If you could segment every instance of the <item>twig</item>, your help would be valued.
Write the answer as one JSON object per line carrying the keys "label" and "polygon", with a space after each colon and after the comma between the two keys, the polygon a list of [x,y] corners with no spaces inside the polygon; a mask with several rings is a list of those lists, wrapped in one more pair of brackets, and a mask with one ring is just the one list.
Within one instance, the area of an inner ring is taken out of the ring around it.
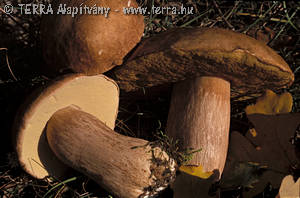
{"label": "twig", "polygon": [[115,125],[120,128],[124,133],[133,137],[136,137],[135,133],[124,123],[124,121],[117,119],[118,123]]}
{"label": "twig", "polygon": [[189,21],[184,24],[180,26],[180,28],[185,27],[189,25],[193,22],[197,20],[201,17],[210,12],[212,9],[208,9],[210,10],[207,10],[203,12]]}
{"label": "twig", "polygon": [[298,30],[292,22],[291,20],[296,13],[297,13],[298,9],[299,8],[296,9],[294,13],[293,13],[291,17],[290,18],[286,9],[286,4],[284,0],[283,2],[283,6],[285,10],[284,10],[286,14],[286,19],[287,17],[288,22],[294,29],[298,31]]}
{"label": "twig", "polygon": [[10,73],[16,82],[17,81],[18,81],[13,72],[10,66],[8,56],[8,49],[6,48],[0,48],[0,50],[5,50],[6,52],[6,61],[8,68],[10,72]]}
{"label": "twig", "polygon": [[10,14],[6,13],[5,10],[3,10],[0,6],[0,11],[2,12],[10,18],[19,26],[25,31],[23,32],[28,32],[26,28],[20,23]]}
{"label": "twig", "polygon": [[242,32],[245,33],[246,33],[254,26],[262,19],[266,17],[266,16],[278,3],[279,2],[275,2],[262,16],[263,17],[260,17],[253,23],[246,28],[247,29]]}
{"label": "twig", "polygon": [[[245,13],[240,12],[236,13],[236,15],[241,16],[248,16],[262,18],[266,17],[263,15],[258,15],[249,13]],[[275,18],[271,18],[268,20],[276,22],[280,22],[284,23],[288,22],[288,20]]]}
{"label": "twig", "polygon": [[44,198],[45,198],[57,188],[61,186],[64,186],[66,184],[76,180],[77,178],[76,177],[72,177],[72,178],[66,180],[59,183],[50,189],[43,197]]}
{"label": "twig", "polygon": [[268,43],[268,45],[277,40],[278,38],[284,30],[286,28],[287,24],[291,24],[291,21],[290,21],[295,15],[297,11],[297,9],[291,16],[291,18],[290,16],[288,21],[286,21],[286,22],[282,27],[279,32],[275,35],[273,39],[271,39]]}
{"label": "twig", "polygon": [[226,20],[230,19],[228,18],[231,17],[233,13],[235,13],[238,8],[239,8],[241,4],[240,5],[240,1],[236,1],[234,6],[229,13],[225,18]]}
{"label": "twig", "polygon": [[221,16],[221,17],[229,27],[230,29],[234,30],[234,28],[227,20],[224,16],[224,15],[220,9],[218,5],[215,1],[215,0],[213,2],[213,3],[215,7],[216,7],[218,11]]}

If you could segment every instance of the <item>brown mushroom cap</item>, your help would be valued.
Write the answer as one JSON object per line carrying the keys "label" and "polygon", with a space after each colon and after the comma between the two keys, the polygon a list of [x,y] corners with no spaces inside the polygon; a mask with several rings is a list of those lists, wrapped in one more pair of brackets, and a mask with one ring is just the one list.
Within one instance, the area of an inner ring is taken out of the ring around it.
{"label": "brown mushroom cap", "polygon": [[[43,17],[41,31],[42,37],[43,52],[44,58],[47,63],[47,67],[43,68],[47,72],[57,72],[66,69],[70,69],[76,72],[90,74],[97,74],[102,73],[110,69],[116,65],[122,64],[124,56],[140,41],[144,30],[143,15],[123,14],[123,7],[137,7],[137,3],[133,0],[124,1],[124,0],[64,0],[54,0],[51,5],[55,11],[53,15],[46,15]],[[59,6],[64,4],[68,7],[84,8],[85,5],[89,8],[95,7],[104,8],[110,8],[107,19],[103,14],[81,14],[79,13],[73,17],[67,14],[56,14]]]}
{"label": "brown mushroom cap", "polygon": [[78,74],[73,74],[62,77],[40,91],[32,94],[22,107],[15,120],[14,127],[16,149],[20,163],[26,172],[37,178],[43,178],[49,175],[58,177],[63,176],[66,169],[66,167],[57,159],[48,146],[44,130],[48,121],[55,111],[71,105],[75,105],[83,111],[90,113],[99,119],[112,129],[114,128],[117,114],[119,97],[119,90],[117,84],[112,80],[102,75],[90,76],[86,76]]}
{"label": "brown mushroom cap", "polygon": [[141,43],[123,66],[115,69],[113,73],[114,78],[118,83],[121,89],[128,91],[132,91],[144,87],[149,87],[182,80],[199,76],[212,76],[222,78],[230,82],[233,91],[230,95],[235,96],[249,92],[254,93],[261,92],[261,89],[277,89],[286,87],[292,84],[294,76],[286,62],[274,51],[263,43],[243,34],[238,33],[228,30],[216,28],[182,28],[180,29],[173,29],[144,40]]}

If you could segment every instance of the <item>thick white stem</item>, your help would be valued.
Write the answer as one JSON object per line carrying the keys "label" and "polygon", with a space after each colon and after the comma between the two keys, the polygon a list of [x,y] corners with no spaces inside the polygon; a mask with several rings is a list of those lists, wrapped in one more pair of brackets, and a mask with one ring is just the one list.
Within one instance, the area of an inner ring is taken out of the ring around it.
{"label": "thick white stem", "polygon": [[124,136],[115,132],[98,119],[92,115],[71,107],[68,107],[55,112],[48,122],[46,131],[48,142],[50,147],[58,158],[67,165],[79,171],[88,176],[110,192],[121,198],[141,198],[156,194],[165,188],[171,182],[175,175],[175,161],[168,156],[160,147],[150,145],[148,141],[141,139]]}
{"label": "thick white stem", "polygon": [[192,160],[188,163],[191,165],[202,165],[205,172],[217,170],[221,176],[225,164],[228,146],[230,115],[230,83],[220,78],[214,77],[200,77],[190,80],[186,80],[180,83],[176,83],[173,89],[172,96],[167,125],[167,134],[168,136],[178,140],[183,149],[191,148],[196,149],[201,149],[201,151],[194,154]]}

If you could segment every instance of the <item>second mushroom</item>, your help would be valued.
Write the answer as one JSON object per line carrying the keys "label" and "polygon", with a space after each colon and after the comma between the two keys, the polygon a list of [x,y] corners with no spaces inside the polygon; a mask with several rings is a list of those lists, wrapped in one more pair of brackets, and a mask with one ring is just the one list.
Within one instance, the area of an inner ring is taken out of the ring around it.
{"label": "second mushroom", "polygon": [[286,62],[274,51],[264,44],[248,36],[228,30],[216,28],[185,28],[181,29],[174,29],[144,40],[141,43],[123,66],[115,69],[112,76],[120,86],[121,90],[132,91],[137,89],[170,83],[174,83],[166,131],[168,136],[180,141],[182,148],[202,149],[194,155],[188,165],[203,166],[204,172],[217,171],[220,177],[224,168],[227,153],[229,134],[230,112],[230,98],[257,93],[269,88],[274,90],[286,87],[292,84],[294,77],[292,72]]}

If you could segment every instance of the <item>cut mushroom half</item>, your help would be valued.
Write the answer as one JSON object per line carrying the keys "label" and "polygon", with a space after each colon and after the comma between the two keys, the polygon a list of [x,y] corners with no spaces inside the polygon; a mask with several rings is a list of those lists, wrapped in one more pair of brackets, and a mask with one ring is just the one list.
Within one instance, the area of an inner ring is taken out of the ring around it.
{"label": "cut mushroom half", "polygon": [[88,176],[100,185],[118,197],[127,198],[132,198],[153,197],[168,186],[169,183],[175,178],[176,168],[176,162],[164,151],[158,146],[152,145],[146,140],[124,136],[115,132],[94,116],[83,111],[75,107],[70,106],[59,110],[53,114],[47,124],[46,133],[49,145],[59,159],[69,166]]}
{"label": "cut mushroom half", "polygon": [[79,74],[72,74],[61,77],[47,86],[42,88],[31,95],[21,108],[16,117],[14,127],[15,145],[19,161],[25,171],[34,177],[41,179],[47,176],[54,176],[60,178],[65,174],[67,167],[57,159],[49,147],[46,138],[44,130],[49,119],[59,109],[72,105],[95,116],[111,129],[114,128],[118,111],[119,95],[119,89],[117,85],[114,81],[103,75],[90,76],[86,76]]}
{"label": "cut mushroom half", "polygon": [[115,68],[111,75],[119,85],[121,90],[128,92],[141,88],[174,83],[167,125],[167,135],[174,139],[179,140],[183,149],[191,148],[202,150],[194,154],[188,165],[203,166],[204,172],[217,171],[220,177],[223,170],[227,153],[230,117],[230,96],[235,97],[247,94],[261,93],[266,89],[279,89],[287,87],[293,83],[294,75],[286,62],[274,51],[264,44],[248,36],[228,30],[216,28],[185,28],[171,30],[144,40],[140,44],[122,67]]}

